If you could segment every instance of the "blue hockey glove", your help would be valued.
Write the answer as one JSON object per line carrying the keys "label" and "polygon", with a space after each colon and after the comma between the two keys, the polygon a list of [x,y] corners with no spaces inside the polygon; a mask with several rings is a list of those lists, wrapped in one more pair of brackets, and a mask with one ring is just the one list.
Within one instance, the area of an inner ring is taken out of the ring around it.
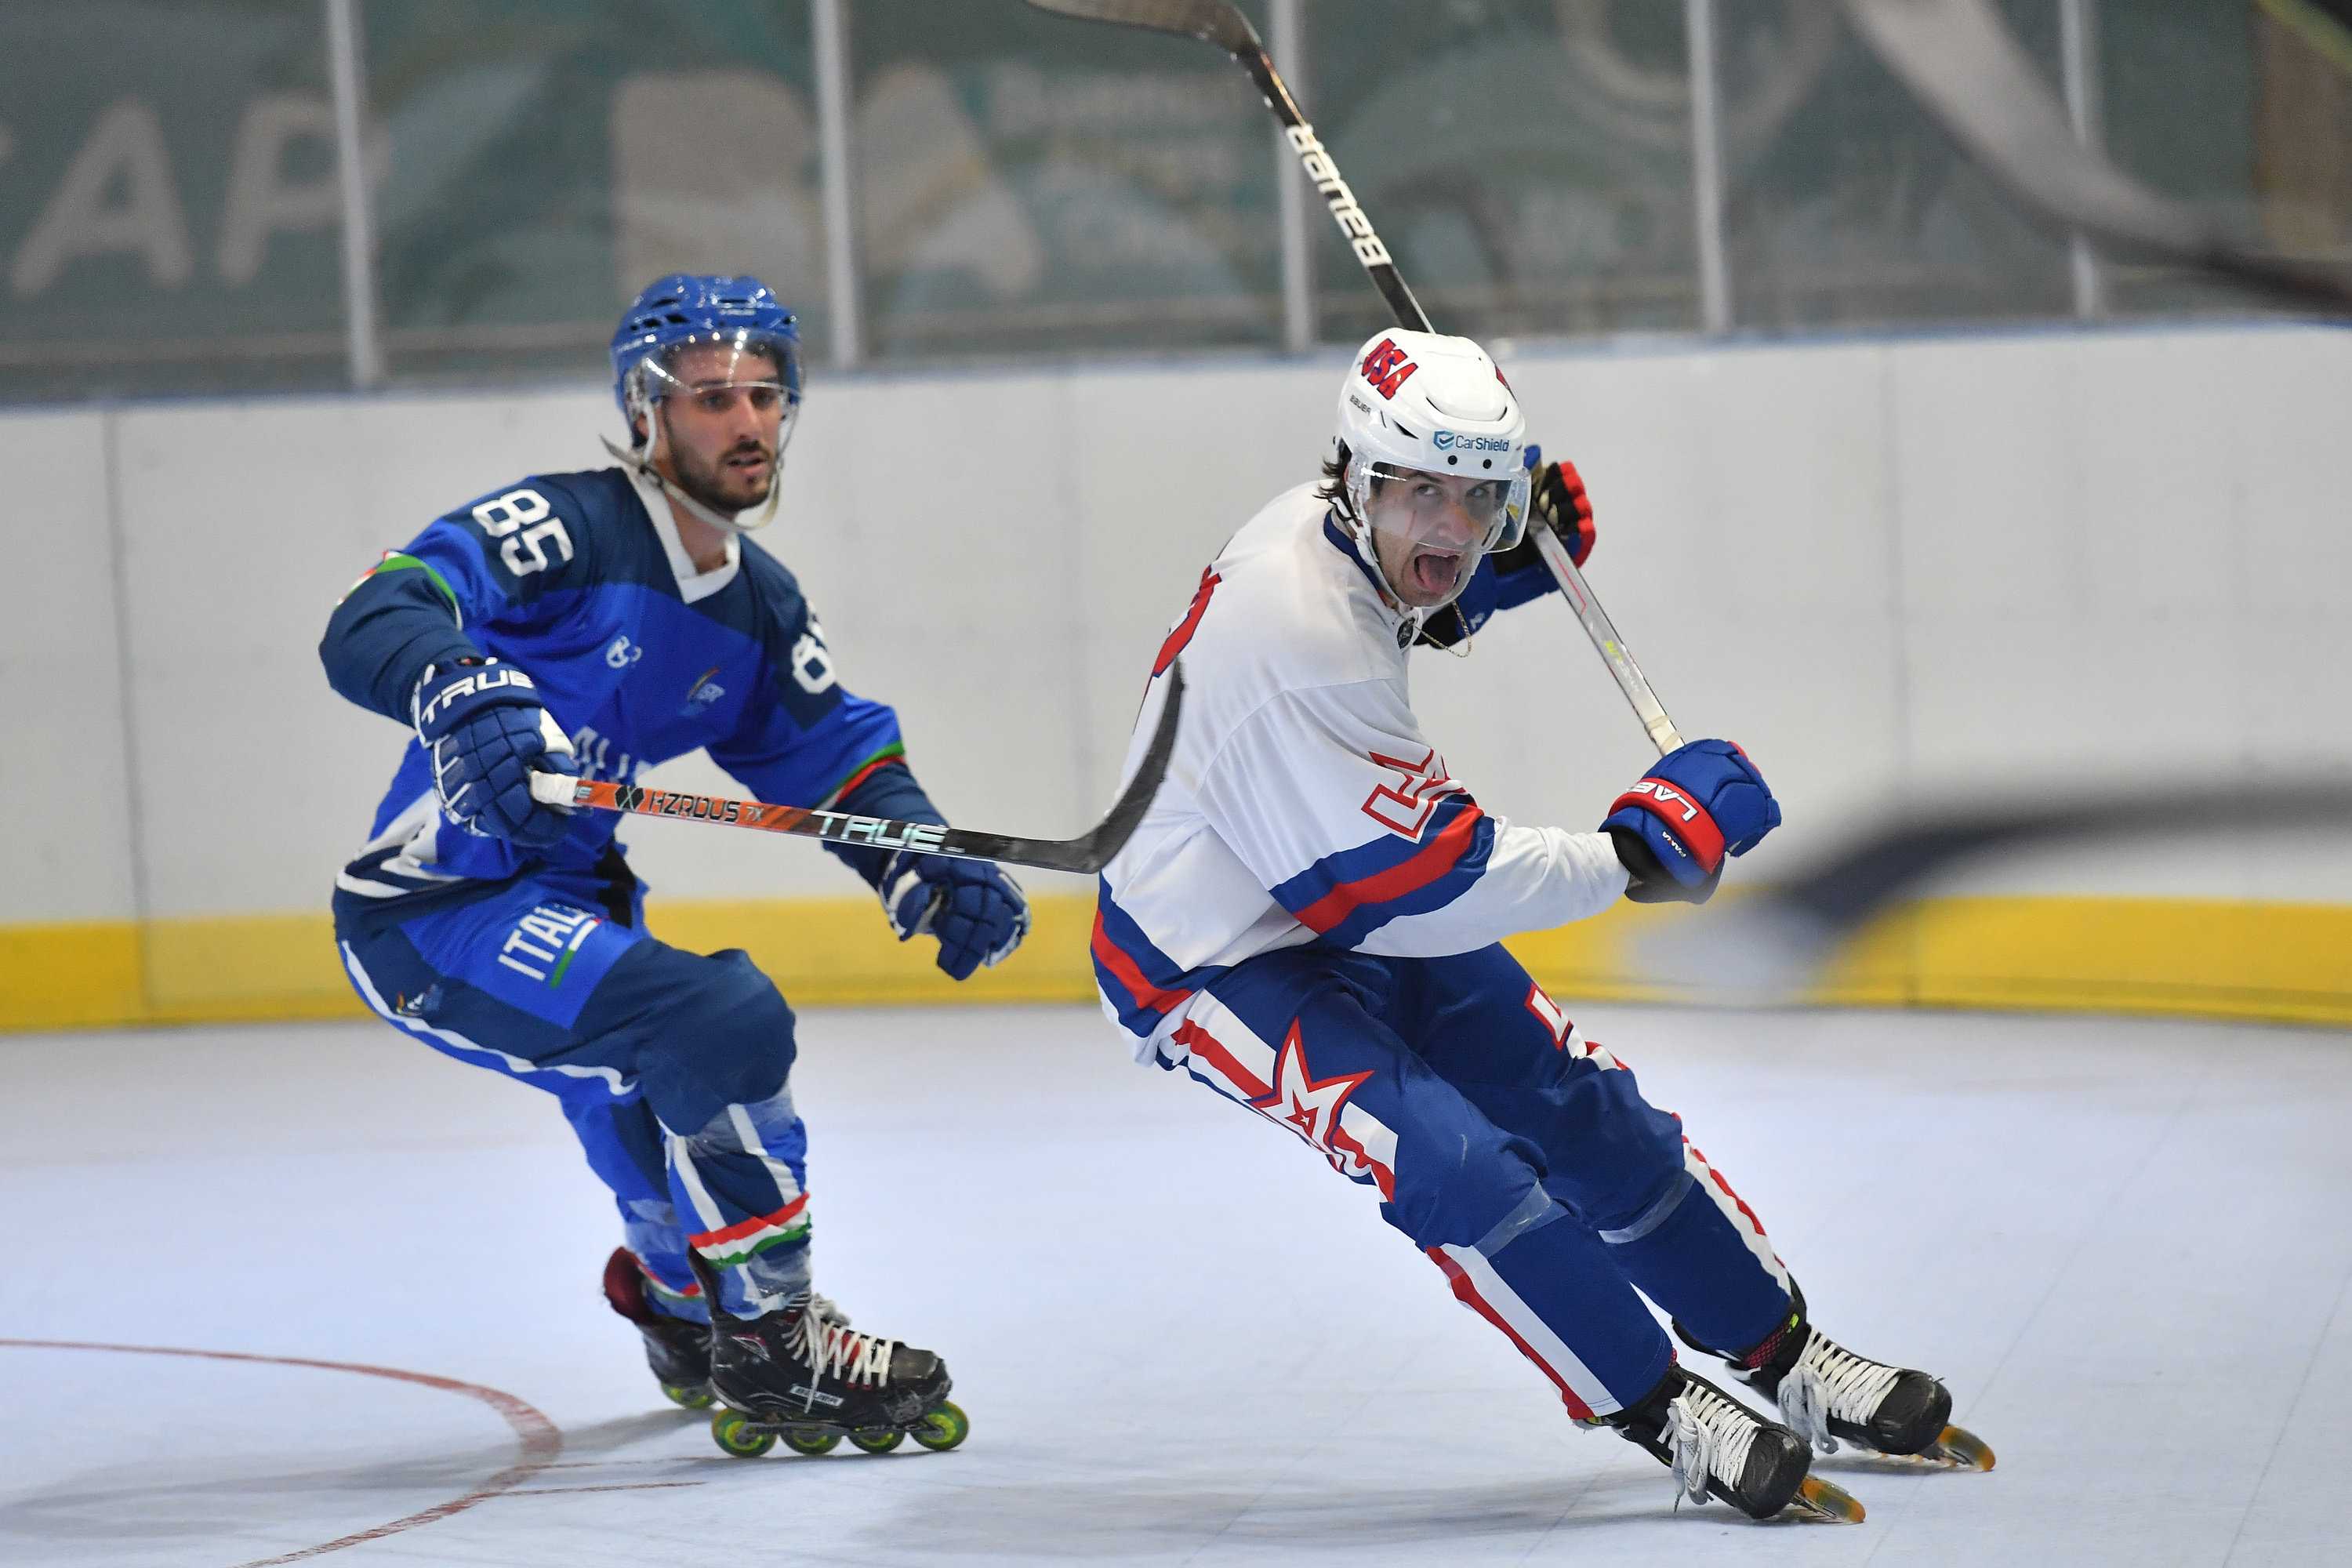
{"label": "blue hockey glove", "polygon": [[1661,759],[1644,778],[1612,802],[1611,813],[1602,823],[1633,878],[1626,897],[1641,902],[1680,901],[1705,903],[1718,883],[1725,857],[1744,855],[1782,821],[1780,808],[1759,772],[1737,744],[1717,739],[1688,743]]}
{"label": "blue hockey glove", "polygon": [[545,848],[561,840],[570,826],[569,811],[535,801],[530,792],[530,774],[536,771],[577,776],[571,744],[544,707],[529,676],[518,668],[492,659],[427,668],[411,701],[415,728],[432,755],[436,788],[446,815],[471,833],[509,840],[527,848]]}
{"label": "blue hockey glove", "polygon": [[887,863],[877,888],[891,927],[902,942],[918,934],[932,934],[940,941],[937,965],[956,981],[965,980],[979,967],[992,967],[1012,954],[1028,932],[1031,918],[1021,889],[993,863],[951,857],[899,851]]}

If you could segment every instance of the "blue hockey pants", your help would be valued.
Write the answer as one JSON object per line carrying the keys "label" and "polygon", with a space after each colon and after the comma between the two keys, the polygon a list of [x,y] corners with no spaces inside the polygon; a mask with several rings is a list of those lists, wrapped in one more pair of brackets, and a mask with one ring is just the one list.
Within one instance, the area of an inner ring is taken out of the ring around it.
{"label": "blue hockey pants", "polygon": [[589,1165],[614,1194],[627,1246],[646,1268],[656,1309],[696,1320],[708,1316],[688,1253],[698,1252],[719,1276],[722,1308],[741,1317],[773,1309],[810,1283],[805,1131],[793,1105],[793,1016],[772,983],[739,950],[701,957],[646,937],[637,897],[624,925],[600,900],[612,896],[602,880],[526,874],[488,895],[413,914],[407,899],[390,910],[347,893],[336,897],[338,939],[348,976],[367,1005],[388,1022],[448,1055],[553,1092],[583,1145]]}
{"label": "blue hockey pants", "polygon": [[1648,1295],[1706,1345],[1739,1351],[1767,1339],[1790,1305],[1788,1276],[1754,1215],[1683,1135],[1679,1119],[1649,1106],[1623,1064],[1581,1034],[1500,945],[1454,956],[1410,960],[1305,947],[1249,958],[1189,996],[1161,1037],[1160,1059],[1293,1131],[1349,1179],[1378,1189],[1383,1216],[1436,1262],[1460,1301],[1502,1331],[1558,1386],[1571,1415],[1605,1415],[1638,1402],[1657,1384],[1674,1358],[1673,1346],[1635,1292]]}

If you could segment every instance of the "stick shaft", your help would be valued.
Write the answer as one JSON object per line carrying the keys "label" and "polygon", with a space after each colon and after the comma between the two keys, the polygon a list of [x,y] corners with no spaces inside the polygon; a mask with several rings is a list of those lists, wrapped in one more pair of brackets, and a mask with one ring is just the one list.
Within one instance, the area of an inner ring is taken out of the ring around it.
{"label": "stick shaft", "polygon": [[677,819],[923,852],[939,852],[939,841],[949,830],[942,827],[629,784],[614,781],[591,781],[543,773],[532,776],[532,795],[543,803]]}
{"label": "stick shaft", "polygon": [[846,845],[972,858],[1089,875],[1098,872],[1120,850],[1152,802],[1174,749],[1186,687],[1181,659],[1170,671],[1168,691],[1150,747],[1110,812],[1087,836],[1071,840],[1044,840],[810,808],[786,806],[537,772],[530,778],[531,795],[542,804],[689,821],[807,837]]}
{"label": "stick shaft", "polygon": [[1589,588],[1560,540],[1549,528],[1538,525],[1533,530],[1538,552],[1661,755],[1681,747],[1684,742],[1605,612]]}
{"label": "stick shaft", "polygon": [[589,781],[542,773],[532,777],[532,795],[544,803],[769,832],[863,847],[994,860],[1055,869],[1075,869],[1059,844],[930,825],[735,799],[605,781]]}
{"label": "stick shaft", "polygon": [[1304,117],[1268,58],[1263,51],[1241,58],[1283,130],[1307,176],[1348,241],[1350,248],[1391,308],[1399,325],[1408,330],[1431,331],[1431,321],[1393,263],[1392,258],[1312,127]]}
{"label": "stick shaft", "polygon": [[[1318,195],[1322,195],[1359,260],[1390,304],[1400,327],[1414,331],[1431,331],[1430,323],[1332,159],[1304,119],[1268,57],[1262,51],[1235,57],[1246,68],[1285,132]],[[1533,528],[1539,554],[1661,756],[1682,745],[1681,737],[1612,622],[1553,531],[1539,524]]]}
{"label": "stick shaft", "polygon": [[[1360,262],[1389,305],[1400,328],[1429,331],[1432,325],[1330,155],[1306,120],[1254,28],[1231,0],[1027,0],[1036,9],[1100,23],[1149,29],[1198,39],[1226,53],[1249,74]],[[1662,754],[1682,744],[1680,737],[1613,626],[1551,529],[1537,528],[1538,551],[1595,647]]]}

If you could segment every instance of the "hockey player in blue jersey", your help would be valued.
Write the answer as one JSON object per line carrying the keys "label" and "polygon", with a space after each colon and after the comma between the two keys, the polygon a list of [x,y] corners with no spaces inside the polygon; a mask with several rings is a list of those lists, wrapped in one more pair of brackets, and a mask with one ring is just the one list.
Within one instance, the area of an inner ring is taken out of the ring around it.
{"label": "hockey player in blue jersey", "polygon": [[[801,397],[795,321],[757,279],[675,276],[653,283],[630,308],[612,342],[612,370],[630,443],[604,470],[533,476],[447,513],[372,570],[335,608],[320,653],[338,693],[414,731],[364,847],[337,878],[336,930],[350,979],[373,1011],[436,1049],[552,1091],[619,1206],[625,1239],[604,1271],[607,1299],[637,1327],[664,1392],[689,1406],[719,1401],[756,1419],[946,1444],[961,1434],[938,1356],[858,1330],[811,1284],[804,1131],[791,1093],[794,1015],[744,952],[686,953],[646,934],[641,892],[607,814],[572,813],[531,799],[531,772],[617,778],[700,747],[761,800],[941,824],[909,769],[893,710],[843,688],[819,624],[793,575],[745,535],[776,512],[779,468]],[[988,863],[826,843],[872,887],[898,938],[935,937],[940,967],[959,981],[1010,954],[1029,927],[1023,893]]]}

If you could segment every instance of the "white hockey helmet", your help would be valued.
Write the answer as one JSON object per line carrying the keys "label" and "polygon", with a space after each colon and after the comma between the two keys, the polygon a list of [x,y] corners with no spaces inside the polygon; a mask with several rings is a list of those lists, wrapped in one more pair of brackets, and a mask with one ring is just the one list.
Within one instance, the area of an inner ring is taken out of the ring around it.
{"label": "white hockey helmet", "polygon": [[[1425,613],[1451,602],[1466,585],[1484,553],[1512,548],[1524,536],[1529,495],[1524,416],[1514,394],[1489,355],[1471,339],[1398,329],[1381,332],[1367,342],[1350,364],[1339,401],[1337,440],[1345,449],[1347,468],[1343,498],[1360,551],[1403,603]],[[1391,562],[1383,563],[1375,534],[1391,534]]]}

